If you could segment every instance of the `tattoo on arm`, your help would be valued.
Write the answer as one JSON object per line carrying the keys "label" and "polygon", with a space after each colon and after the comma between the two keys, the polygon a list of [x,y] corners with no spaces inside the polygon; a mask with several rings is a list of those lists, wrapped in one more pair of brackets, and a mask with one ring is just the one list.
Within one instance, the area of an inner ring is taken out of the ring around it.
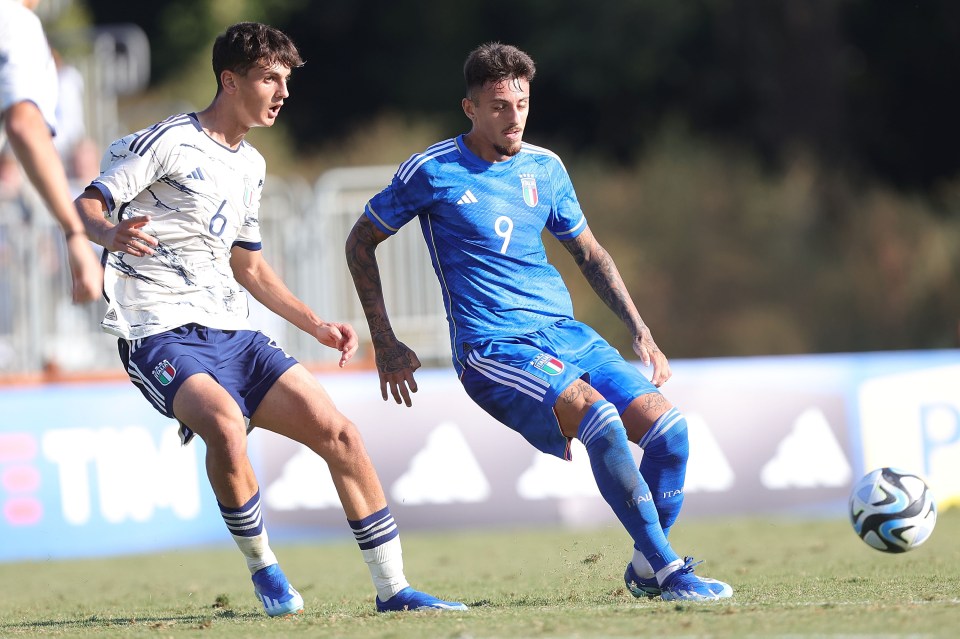
{"label": "tattoo on arm", "polygon": [[573,256],[578,266],[592,288],[606,305],[629,327],[635,327],[637,335],[643,326],[621,276],[611,256],[600,244],[594,241],[589,247],[582,235],[572,240],[562,242],[567,251]]}
{"label": "tattoo on arm", "polygon": [[385,374],[390,374],[409,370],[413,367],[409,356],[411,352],[403,346],[399,345],[375,349],[375,359],[378,370]]}
{"label": "tattoo on arm", "polygon": [[377,245],[383,240],[377,238],[375,226],[363,215],[356,223],[347,238],[345,249],[348,266],[375,345],[378,337],[392,335],[392,328],[386,312],[379,269],[375,253]]}

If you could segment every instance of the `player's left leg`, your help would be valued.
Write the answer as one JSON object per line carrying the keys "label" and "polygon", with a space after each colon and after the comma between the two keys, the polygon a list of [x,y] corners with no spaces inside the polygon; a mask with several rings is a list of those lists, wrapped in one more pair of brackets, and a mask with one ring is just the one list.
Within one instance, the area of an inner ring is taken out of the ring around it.
{"label": "player's left leg", "polygon": [[639,469],[650,486],[664,532],[668,535],[681,510],[684,498],[684,486],[689,450],[686,419],[660,392],[649,392],[635,398],[621,414],[629,439],[640,446],[644,450]]}
{"label": "player's left leg", "polygon": [[382,611],[432,609],[466,610],[462,603],[445,601],[411,588],[404,574],[398,527],[388,507],[379,479],[356,426],[337,410],[329,396],[313,375],[300,365],[295,365],[282,374],[266,393],[251,418],[252,424],[280,434],[305,445],[322,457],[328,466],[349,524],[357,541],[377,591],[377,610]]}

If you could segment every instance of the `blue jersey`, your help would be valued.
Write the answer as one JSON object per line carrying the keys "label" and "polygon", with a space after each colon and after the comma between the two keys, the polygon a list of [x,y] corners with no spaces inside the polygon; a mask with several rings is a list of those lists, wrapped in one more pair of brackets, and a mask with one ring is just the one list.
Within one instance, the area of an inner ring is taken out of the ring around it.
{"label": "blue jersey", "polygon": [[559,240],[573,239],[588,227],[568,174],[558,156],[548,150],[525,143],[519,153],[506,161],[489,163],[474,155],[460,137],[438,143],[401,164],[390,185],[370,200],[365,209],[366,216],[384,233],[393,234],[417,216],[441,287],[449,326],[454,365],[462,373],[466,351],[491,339],[528,334],[574,315],[570,295],[558,271],[548,262],[541,237],[544,227]]}

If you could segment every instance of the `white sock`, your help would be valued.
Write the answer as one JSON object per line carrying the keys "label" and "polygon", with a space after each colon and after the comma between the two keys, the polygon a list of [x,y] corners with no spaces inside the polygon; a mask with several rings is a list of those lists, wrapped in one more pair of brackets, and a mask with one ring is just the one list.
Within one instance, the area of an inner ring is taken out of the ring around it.
{"label": "white sock", "polygon": [[657,582],[662,585],[667,576],[668,576],[674,572],[684,564],[684,560],[677,559],[667,565],[656,573]]}
{"label": "white sock", "polygon": [[265,529],[258,535],[250,537],[233,535],[234,540],[241,551],[244,555],[248,568],[252,574],[263,568],[278,563],[277,559],[270,547],[266,530]]}
{"label": "white sock", "polygon": [[646,579],[652,578],[655,575],[651,565],[640,551],[634,548],[633,556],[631,562],[632,565],[638,577]]}
{"label": "white sock", "polygon": [[380,601],[385,601],[392,597],[401,590],[409,585],[403,571],[402,550],[399,537],[395,537],[389,541],[370,549],[360,549],[369,570]]}
{"label": "white sock", "polygon": [[269,545],[267,532],[262,519],[261,512],[260,493],[259,488],[246,504],[238,508],[226,507],[218,503],[224,522],[245,558],[251,574],[267,566],[278,563],[277,559]]}

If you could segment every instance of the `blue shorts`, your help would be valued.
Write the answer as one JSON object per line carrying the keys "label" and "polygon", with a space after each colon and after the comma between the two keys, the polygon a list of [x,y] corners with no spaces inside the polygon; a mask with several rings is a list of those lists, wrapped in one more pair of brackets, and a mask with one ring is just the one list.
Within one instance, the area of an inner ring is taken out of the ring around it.
{"label": "blue shorts", "polygon": [[491,416],[519,433],[540,451],[566,459],[570,459],[569,440],[561,430],[553,407],[563,391],[578,379],[585,380],[622,413],[633,400],[641,395],[660,392],[655,386],[590,327],[576,320],[562,320],[553,325],[531,334],[494,340],[482,344],[468,352],[461,380],[468,395]]}
{"label": "blue shorts", "polygon": [[[167,417],[176,419],[173,410],[173,400],[182,383],[191,376],[198,373],[208,374],[233,396],[247,420],[255,412],[263,398],[279,377],[298,362],[261,332],[248,330],[230,331],[209,328],[195,324],[188,324],[162,333],[135,340],[118,339],[118,347],[121,359],[131,380],[158,411]],[[181,421],[180,438],[185,445],[193,436],[193,432]]]}

